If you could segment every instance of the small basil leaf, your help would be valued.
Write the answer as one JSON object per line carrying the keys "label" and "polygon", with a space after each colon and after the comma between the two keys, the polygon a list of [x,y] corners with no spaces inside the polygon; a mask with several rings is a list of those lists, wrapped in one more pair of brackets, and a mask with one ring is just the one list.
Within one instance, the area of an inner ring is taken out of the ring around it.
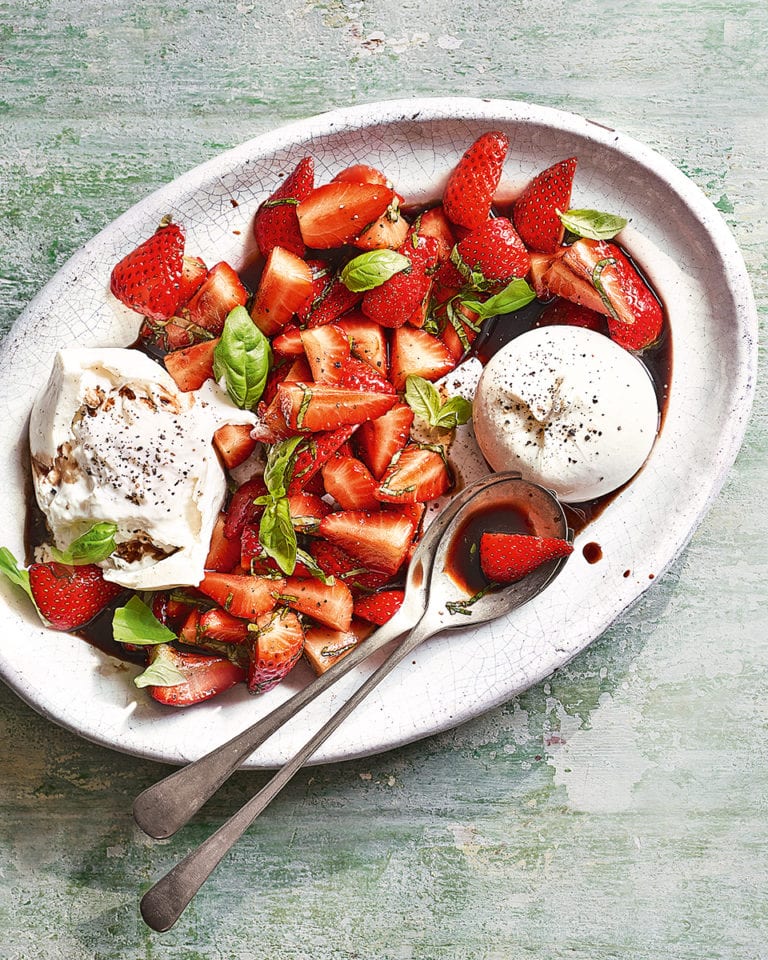
{"label": "small basil leaf", "polygon": [[269,341],[253,322],[245,308],[240,305],[228,313],[220,339],[214,350],[214,376],[217,381],[223,381],[226,389],[233,402],[242,409],[254,409],[263,392],[272,361],[272,353]]}
{"label": "small basil leaf", "polygon": [[12,583],[26,592],[30,599],[34,600],[31,590],[29,574],[27,570],[19,566],[18,562],[9,549],[5,547],[0,547],[0,573],[4,574],[8,579]]}
{"label": "small basil leaf", "polygon": [[480,321],[494,316],[513,312],[522,308],[535,299],[535,293],[526,280],[518,278],[513,280],[501,291],[485,301],[479,301],[462,299],[463,305],[479,314]]}
{"label": "small basil leaf", "polygon": [[437,390],[432,383],[419,376],[409,375],[406,380],[405,399],[415,414],[432,425],[434,425],[434,420],[439,414],[441,404],[440,397]]}
{"label": "small basil leaf", "polygon": [[434,426],[449,429],[453,429],[467,422],[472,417],[472,403],[460,396],[454,396],[445,402],[441,407]]}
{"label": "small basil leaf", "polygon": [[88,531],[75,540],[63,552],[53,547],[51,552],[56,560],[65,564],[77,565],[97,563],[105,559],[115,551],[115,535],[117,531],[117,525],[111,522],[97,522]]}
{"label": "small basil leaf", "polygon": [[348,262],[341,271],[340,277],[345,286],[352,292],[363,292],[379,286],[396,274],[410,267],[410,261],[404,255],[388,249],[377,249],[358,255]]}
{"label": "small basil leaf", "polygon": [[296,533],[291,520],[288,500],[284,497],[273,501],[266,506],[261,518],[259,532],[259,540],[264,551],[276,561],[281,569],[289,577],[295,569],[297,553],[297,542]]}
{"label": "small basil leaf", "polygon": [[568,231],[578,236],[598,240],[604,240],[611,239],[627,225],[628,221],[622,217],[601,211],[585,209],[570,209],[564,213],[557,211],[559,218]]}
{"label": "small basil leaf", "polygon": [[134,683],[137,687],[158,686],[164,687],[177,686],[187,682],[187,677],[175,666],[170,657],[165,651],[165,645],[159,645],[154,660],[143,672],[134,678]]}
{"label": "small basil leaf", "polygon": [[296,436],[285,440],[279,441],[270,447],[264,472],[264,481],[271,497],[276,499],[287,496],[287,489],[290,483],[294,465],[294,455],[297,447],[305,438],[301,436]]}
{"label": "small basil leaf", "polygon": [[176,635],[158,620],[150,609],[139,597],[134,596],[122,607],[116,609],[113,616],[113,636],[116,641],[136,645],[155,645],[165,643],[176,639]]}

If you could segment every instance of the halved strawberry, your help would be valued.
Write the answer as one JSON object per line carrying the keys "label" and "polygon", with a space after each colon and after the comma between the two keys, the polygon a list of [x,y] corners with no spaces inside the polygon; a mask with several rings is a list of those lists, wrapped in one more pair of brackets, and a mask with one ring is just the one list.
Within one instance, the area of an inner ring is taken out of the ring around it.
{"label": "halved strawberry", "polygon": [[409,444],[394,457],[377,488],[376,494],[379,500],[394,503],[417,502],[427,503],[446,493],[453,483],[443,457],[436,451],[413,444]]}
{"label": "halved strawberry", "polygon": [[438,205],[423,212],[416,221],[413,229],[421,236],[431,236],[437,241],[437,258],[439,264],[448,260],[452,250],[456,243],[454,232],[442,205]]}
{"label": "halved strawberry", "polygon": [[373,624],[353,618],[349,629],[345,631],[335,629],[319,624],[308,626],[305,630],[304,656],[318,677],[359,645],[374,629]]}
{"label": "halved strawberry", "polygon": [[311,270],[308,264],[295,254],[276,245],[269,253],[251,308],[251,317],[254,322],[266,336],[272,336],[283,328],[299,310],[310,303],[313,293],[313,283]]}
{"label": "halved strawberry", "polygon": [[377,589],[389,582],[391,576],[381,572],[368,569],[357,559],[351,556],[339,546],[325,539],[314,539],[310,545],[310,552],[315,561],[325,574],[343,580],[350,588],[353,594],[362,591],[366,592]]}
{"label": "halved strawberry", "polygon": [[289,510],[293,526],[298,530],[305,533],[311,533],[318,529],[321,518],[330,512],[330,507],[320,496],[302,491],[288,495]]}
{"label": "halved strawberry", "polygon": [[556,254],[551,255],[532,252],[530,255],[530,270],[529,279],[538,299],[543,300],[550,300],[554,295],[549,289],[546,280],[547,273],[555,261],[561,257],[564,252],[565,248],[559,248]]}
{"label": "halved strawberry", "polygon": [[267,258],[273,248],[278,246],[300,257],[305,255],[306,247],[301,235],[297,214],[297,205],[310,194],[314,186],[314,160],[310,157],[304,157],[279,187],[259,208],[254,218],[253,229],[257,245],[262,255]]}
{"label": "halved strawberry", "polygon": [[213,355],[220,338],[214,338],[165,354],[163,361],[166,368],[181,391],[186,392],[199,389],[206,380],[213,377]]}
{"label": "halved strawberry", "polygon": [[480,563],[482,572],[488,580],[503,583],[516,581],[527,575],[543,564],[551,560],[568,556],[573,552],[573,544],[564,539],[552,537],[541,537],[529,535],[486,532],[482,534],[480,542]]}
{"label": "halved strawberry", "polygon": [[341,170],[333,177],[333,181],[337,181],[351,183],[358,183],[377,184],[392,188],[392,184],[382,171],[370,165],[361,163],[352,165]]}
{"label": "halved strawberry", "polygon": [[336,580],[332,583],[325,583],[315,578],[304,579],[290,576],[281,592],[279,601],[293,609],[335,629],[344,630],[349,629],[352,615],[353,599],[349,588],[340,580]]}
{"label": "halved strawberry", "polygon": [[353,311],[340,318],[337,322],[337,326],[344,331],[350,342],[351,351],[353,356],[368,363],[372,368],[386,378],[388,370],[388,347],[385,332],[379,324],[367,318],[360,311]]}
{"label": "halved strawberry", "polygon": [[237,306],[243,306],[247,302],[248,293],[233,268],[225,262],[219,262],[211,269],[202,285],[180,312],[181,320],[188,325],[195,325],[207,331],[214,336],[220,336],[228,313]]}
{"label": "halved strawberry", "polygon": [[600,312],[606,314],[611,338],[627,350],[642,350],[656,340],[660,335],[663,323],[663,314],[661,305],[622,250],[614,243],[581,238],[569,247],[563,255],[562,262],[578,276],[590,283],[596,290],[601,300]]}
{"label": "halved strawberry", "polygon": [[538,295],[543,294],[542,299],[547,299],[553,296],[558,296],[600,313],[605,313],[606,309],[600,294],[590,281],[576,274],[564,261],[563,257],[558,257],[552,261],[547,269],[539,278],[535,289]]}
{"label": "halved strawberry", "polygon": [[309,327],[319,326],[335,321],[354,308],[359,304],[363,297],[362,293],[349,290],[337,274],[327,280],[321,293],[317,295],[308,311],[299,313],[300,320],[305,321]]}
{"label": "halved strawberry", "polygon": [[233,644],[243,644],[249,639],[248,621],[236,617],[217,607],[199,613],[196,625],[196,642],[211,640]]}
{"label": "halved strawberry", "polygon": [[32,595],[40,613],[53,628],[64,631],[71,631],[82,627],[108,606],[123,591],[123,587],[105,580],[101,569],[93,564],[74,566],[54,562],[32,563],[29,569],[29,578]]}
{"label": "halved strawberry", "polygon": [[272,340],[272,347],[276,355],[292,358],[304,355],[304,348],[301,337],[301,331],[299,327],[294,324],[287,324],[276,337]]}
{"label": "halved strawberry", "polygon": [[200,257],[184,255],[182,262],[182,274],[179,283],[179,306],[185,305],[197,291],[207,277],[208,271],[206,264]]}
{"label": "halved strawberry", "polygon": [[410,228],[410,224],[401,213],[398,199],[396,196],[385,212],[351,242],[356,247],[363,250],[382,249],[397,250],[404,243]]}
{"label": "halved strawberry", "polygon": [[415,525],[411,518],[396,512],[383,510],[378,512],[360,511],[342,511],[330,513],[321,522],[319,530],[320,534],[372,569],[391,575],[398,571],[406,558],[415,530]]}
{"label": "halved strawberry", "polygon": [[[240,562],[243,569],[256,576],[263,576],[267,577],[282,576],[282,571],[276,560],[264,551],[259,538],[259,523],[246,524],[240,541],[241,553]],[[293,576],[308,577],[312,576],[310,569],[298,559],[294,569]]]}
{"label": "halved strawberry", "polygon": [[226,519],[224,534],[228,539],[235,540],[239,539],[246,524],[258,519],[263,511],[263,507],[255,504],[255,500],[267,494],[267,488],[262,476],[257,475],[243,482],[233,494],[226,511]]}
{"label": "halved strawberry", "polygon": [[525,277],[530,268],[530,260],[527,250],[510,220],[500,217],[484,222],[456,245],[454,262],[465,280],[478,290],[494,292],[507,285],[512,279]]}
{"label": "halved strawberry", "polygon": [[304,644],[304,631],[296,615],[288,610],[282,608],[257,619],[255,638],[251,650],[247,681],[248,688],[251,693],[264,693],[282,681],[300,659]]}
{"label": "halved strawberry", "polygon": [[286,581],[282,579],[263,578],[248,575],[207,572],[197,588],[234,616],[246,619],[255,619],[275,606],[277,594],[281,593]]}
{"label": "halved strawberry", "polygon": [[574,156],[551,166],[536,176],[515,201],[512,215],[514,224],[525,245],[533,250],[544,253],[554,253],[563,241],[564,227],[556,211],[565,212],[569,209],[573,182],[577,161]]}
{"label": "halved strawberry", "polygon": [[177,312],[183,293],[183,254],[185,242],[184,233],[178,224],[170,223],[159,228],[155,233],[117,263],[112,270],[110,278],[110,288],[115,297],[128,307],[155,320],[167,320]]}
{"label": "halved strawberry", "polygon": [[228,689],[245,679],[245,674],[242,668],[225,658],[176,650],[168,644],[160,644],[150,648],[149,657],[150,664],[162,663],[179,671],[185,678],[184,682],[171,686],[160,686],[150,685],[148,689],[150,694],[155,700],[168,706],[183,707],[204,701]]}
{"label": "halved strawberry", "polygon": [[252,427],[248,424],[225,424],[216,430],[213,437],[214,444],[228,470],[233,469],[246,461],[256,448],[258,441],[251,436]]}
{"label": "halved strawberry", "polygon": [[335,454],[349,439],[355,430],[355,426],[351,425],[324,432],[316,433],[306,438],[297,448],[293,471],[288,490],[289,495],[296,493],[306,488],[310,480],[315,477],[329,458]]}
{"label": "halved strawberry", "polygon": [[404,447],[409,438],[414,416],[412,409],[407,404],[397,403],[383,415],[360,426],[354,438],[361,458],[376,479],[381,479],[394,456]]}
{"label": "halved strawberry", "polygon": [[367,621],[380,626],[389,621],[400,608],[404,598],[404,591],[399,589],[381,591],[367,596],[356,598],[354,605],[354,615]]}
{"label": "halved strawberry", "polygon": [[278,386],[276,400],[288,426],[293,430],[326,431],[338,426],[358,424],[380,416],[394,404],[397,398],[394,394],[377,393],[311,383],[289,383],[285,381]]}
{"label": "halved strawberry", "polygon": [[414,235],[415,244],[409,240],[402,245],[398,252],[404,255],[410,262],[410,267],[395,274],[383,283],[364,294],[361,306],[362,312],[369,318],[388,328],[396,328],[405,324],[422,303],[429,289],[431,281],[430,273],[437,264],[437,241],[432,237],[421,237]]}
{"label": "halved strawberry", "polygon": [[452,223],[471,229],[475,228],[488,218],[494,194],[499,183],[510,139],[504,134],[494,130],[483,134],[469,147],[451,173],[443,194],[443,206],[446,214]]}
{"label": "halved strawberry", "polygon": [[228,573],[232,571],[240,562],[240,544],[238,539],[229,539],[226,535],[226,517],[225,513],[220,513],[216,519],[205,564],[205,570]]}
{"label": "halved strawberry", "polygon": [[406,380],[409,375],[415,375],[433,381],[454,369],[456,361],[445,343],[437,337],[421,329],[408,325],[392,331],[390,362],[390,378],[397,391],[405,389]]}
{"label": "halved strawberry", "polygon": [[343,509],[358,510],[374,510],[378,508],[378,499],[376,493],[377,483],[363,462],[354,457],[337,455],[329,459],[323,468],[323,479],[325,490]]}
{"label": "halved strawberry", "polygon": [[608,327],[606,317],[579,304],[559,298],[544,309],[535,322],[534,327],[542,327],[552,325],[580,326],[589,329],[608,335]]}
{"label": "halved strawberry", "polygon": [[318,249],[326,249],[340,246],[352,240],[384,213],[394,198],[394,192],[384,185],[335,181],[315,188],[296,208],[302,237],[307,246]]}
{"label": "halved strawberry", "polygon": [[300,337],[311,372],[313,381],[319,383],[336,384],[340,382],[345,365],[349,362],[351,355],[350,341],[345,333],[338,325],[332,323],[300,331]]}

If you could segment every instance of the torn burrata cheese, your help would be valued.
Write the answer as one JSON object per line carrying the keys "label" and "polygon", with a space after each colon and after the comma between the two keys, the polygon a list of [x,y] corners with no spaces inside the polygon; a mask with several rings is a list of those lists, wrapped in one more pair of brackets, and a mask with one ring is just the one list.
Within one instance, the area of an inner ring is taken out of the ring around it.
{"label": "torn burrata cheese", "polygon": [[565,502],[581,503],[610,493],[631,479],[648,458],[659,427],[659,412],[655,390],[647,369],[639,359],[600,333],[577,327],[551,326],[528,331],[508,344],[487,363],[479,382],[473,406],[474,430],[483,455],[495,471],[517,470],[527,479],[551,489]]}
{"label": "torn burrata cheese", "polygon": [[50,377],[33,406],[30,423],[30,444],[35,494],[57,548],[63,550],[99,521],[116,523],[116,551],[101,564],[106,579],[133,589],[161,589],[201,582],[212,531],[226,492],[225,473],[212,444],[214,431],[224,424],[254,423],[254,414],[238,409],[219,386],[209,379],[199,391],[181,392],[165,369],[137,350],[120,348],[89,349],[71,348],[57,353]]}

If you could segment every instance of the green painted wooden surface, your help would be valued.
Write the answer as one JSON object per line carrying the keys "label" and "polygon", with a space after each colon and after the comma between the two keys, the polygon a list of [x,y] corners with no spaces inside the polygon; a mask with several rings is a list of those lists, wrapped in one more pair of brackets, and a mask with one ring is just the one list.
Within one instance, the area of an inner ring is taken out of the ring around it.
{"label": "green painted wooden surface", "polygon": [[[762,378],[747,439],[723,493],[682,557],[639,603],[569,667],[519,699],[453,732],[375,758],[304,771],[216,873],[173,931],[160,937],[144,927],[137,910],[139,894],[264,782],[264,773],[241,774],[172,842],[150,843],[131,825],[131,798],[166,769],[93,746],[41,719],[5,688],[0,688],[0,934],[0,958],[224,960],[394,958],[485,960],[516,958],[746,960],[768,959],[768,895],[765,882],[768,803],[768,606],[765,489],[768,484],[768,403]],[[341,105],[409,95],[472,95],[521,99],[578,112],[646,141],[685,171],[718,206],[743,249],[765,326],[768,225],[766,146],[768,126],[768,8],[763,0],[580,0],[514,0],[509,3],[370,0],[95,3],[91,0],[22,0],[0,3],[0,319],[2,331],[74,250],[146,193],[209,156],[280,123]]]}

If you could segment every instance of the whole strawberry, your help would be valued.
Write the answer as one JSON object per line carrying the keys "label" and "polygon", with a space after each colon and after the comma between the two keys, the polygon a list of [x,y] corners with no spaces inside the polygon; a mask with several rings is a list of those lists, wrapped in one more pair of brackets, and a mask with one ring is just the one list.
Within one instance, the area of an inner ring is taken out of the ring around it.
{"label": "whole strawberry", "polygon": [[508,284],[512,279],[525,277],[530,270],[530,257],[511,221],[505,218],[496,218],[486,221],[457,244],[450,258],[465,280],[478,290],[493,292]]}
{"label": "whole strawberry", "polygon": [[562,242],[564,234],[564,228],[557,211],[565,212],[569,209],[574,175],[578,159],[572,157],[552,165],[534,178],[515,202],[513,210],[514,225],[526,246],[532,250],[544,253],[554,253]]}
{"label": "whole strawberry", "polygon": [[280,186],[259,208],[256,214],[253,225],[254,234],[260,253],[266,258],[276,245],[301,257],[306,254],[306,246],[301,235],[297,213],[297,206],[299,202],[306,199],[314,188],[314,160],[310,157],[306,157],[301,160],[293,171]]}
{"label": "whole strawberry", "polygon": [[494,194],[499,183],[509,144],[508,136],[496,131],[491,131],[481,135],[468,149],[450,174],[443,196],[443,209],[452,223],[473,230],[488,218]]}
{"label": "whole strawberry", "polygon": [[101,569],[94,564],[74,566],[53,562],[31,564],[29,570],[30,586],[33,597],[40,613],[54,628],[66,631],[76,630],[90,621],[121,593],[123,588],[116,584],[104,580]]}
{"label": "whole strawberry", "polygon": [[480,543],[480,563],[483,574],[490,582],[509,583],[523,578],[548,561],[568,556],[573,552],[573,544],[564,539],[552,537],[541,537],[523,534],[483,533]]}
{"label": "whole strawberry", "polygon": [[110,288],[115,297],[128,307],[154,320],[167,320],[175,315],[182,301],[188,294],[188,285],[184,279],[184,234],[179,224],[169,223],[159,229],[150,237],[116,264],[111,273]]}

